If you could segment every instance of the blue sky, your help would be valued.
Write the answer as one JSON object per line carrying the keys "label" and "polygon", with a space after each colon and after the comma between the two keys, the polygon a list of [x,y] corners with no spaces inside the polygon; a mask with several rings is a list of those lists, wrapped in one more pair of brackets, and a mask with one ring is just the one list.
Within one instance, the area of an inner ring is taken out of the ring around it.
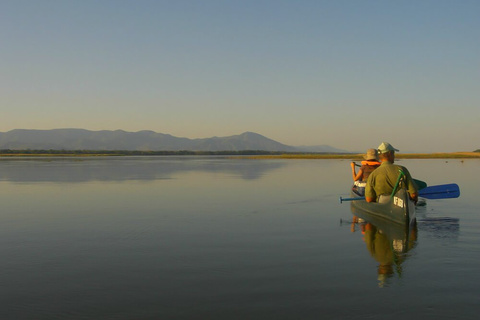
{"label": "blue sky", "polygon": [[88,0],[1,0],[0,5],[0,60],[0,105],[2,112],[0,133],[18,128],[31,129],[76,128],[136,131],[148,130],[191,138],[234,135],[251,130],[288,145],[328,145],[349,150],[362,151],[387,140],[403,152],[471,151],[480,148],[480,1],[399,1],[241,0],[166,1]]}

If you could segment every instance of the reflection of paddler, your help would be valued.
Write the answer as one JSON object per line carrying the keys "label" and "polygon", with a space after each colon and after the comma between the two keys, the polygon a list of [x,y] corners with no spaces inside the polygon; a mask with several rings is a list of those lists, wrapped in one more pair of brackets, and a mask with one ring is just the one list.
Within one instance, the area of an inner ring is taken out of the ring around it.
{"label": "reflection of paddler", "polygon": [[368,249],[372,256],[376,260],[382,265],[391,265],[393,262],[393,254],[392,249],[386,234],[382,233],[381,231],[371,224],[367,223],[365,227],[365,241]]}
{"label": "reflection of paddler", "polygon": [[[415,224],[408,228],[377,219],[377,222],[368,222],[360,224],[364,241],[370,254],[378,263],[378,278],[380,287],[384,286],[388,278],[392,277],[396,273],[400,278],[403,272],[402,265],[408,255],[406,253],[416,246],[417,238],[417,226]],[[370,220],[366,218],[367,222]]]}
{"label": "reflection of paddler", "polygon": [[383,286],[384,281],[394,273],[393,269],[394,259],[394,254],[391,245],[387,236],[374,226],[368,222],[365,226],[365,240],[367,248],[374,259],[379,262],[378,271],[378,278],[380,282],[379,285]]}
{"label": "reflection of paddler", "polygon": [[361,231],[364,236],[365,232],[365,220],[357,217],[357,216],[354,215],[353,218],[351,225],[351,233],[356,232],[356,227],[355,229],[356,224],[359,224],[360,228]]}

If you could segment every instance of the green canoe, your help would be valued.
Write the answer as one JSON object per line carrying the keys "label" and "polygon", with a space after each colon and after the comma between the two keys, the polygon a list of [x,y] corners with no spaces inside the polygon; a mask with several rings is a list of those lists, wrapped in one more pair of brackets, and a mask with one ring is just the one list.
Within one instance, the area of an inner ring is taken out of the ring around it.
{"label": "green canoe", "polygon": [[[416,219],[415,209],[415,205],[413,201],[411,201],[406,190],[402,188],[398,190],[394,196],[389,198],[386,203],[366,202],[364,199],[351,201],[351,209],[353,214],[368,221],[373,217],[377,219],[381,219],[405,226],[409,226],[415,223]],[[361,198],[356,192],[351,191],[352,198]]]}

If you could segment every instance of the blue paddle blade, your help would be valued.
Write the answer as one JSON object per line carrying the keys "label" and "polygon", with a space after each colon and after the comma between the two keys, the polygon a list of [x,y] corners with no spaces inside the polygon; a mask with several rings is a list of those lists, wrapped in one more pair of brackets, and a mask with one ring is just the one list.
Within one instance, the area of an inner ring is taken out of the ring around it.
{"label": "blue paddle blade", "polygon": [[434,186],[427,187],[419,191],[419,196],[429,199],[437,199],[458,198],[460,195],[460,190],[458,185],[453,183],[453,184],[438,185]]}

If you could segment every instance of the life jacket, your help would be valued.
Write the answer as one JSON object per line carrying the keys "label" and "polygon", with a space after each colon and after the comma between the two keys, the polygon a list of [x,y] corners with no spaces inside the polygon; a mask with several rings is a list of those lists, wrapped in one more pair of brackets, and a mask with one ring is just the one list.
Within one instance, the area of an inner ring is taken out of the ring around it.
{"label": "life jacket", "polygon": [[377,166],[381,165],[381,162],[380,162],[376,160],[364,160],[366,161],[362,161],[361,164],[364,165]]}
{"label": "life jacket", "polygon": [[372,172],[378,167],[382,164],[381,163],[375,160],[365,160],[367,161],[362,161],[363,171],[363,176],[362,180],[365,181],[366,181],[371,172]]}

